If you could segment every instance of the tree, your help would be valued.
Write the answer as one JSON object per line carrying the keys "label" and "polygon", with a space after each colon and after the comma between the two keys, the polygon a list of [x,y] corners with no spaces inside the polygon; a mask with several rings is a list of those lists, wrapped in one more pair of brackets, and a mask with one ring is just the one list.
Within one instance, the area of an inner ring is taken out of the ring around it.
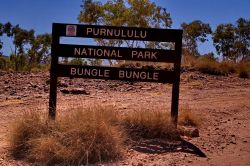
{"label": "tree", "polygon": [[236,23],[236,25],[230,24],[222,24],[218,25],[213,35],[213,39],[215,47],[218,53],[222,55],[224,59],[227,59],[235,61],[243,59],[244,60],[245,58],[250,56],[250,20],[245,19],[243,18],[239,18]]}
{"label": "tree", "polygon": [[3,27],[3,33],[4,33],[9,37],[11,37],[13,35],[12,31],[13,25],[9,22],[7,22]]}
{"label": "tree", "polygon": [[[3,46],[3,43],[0,39],[0,69],[4,69],[5,70],[11,68],[12,63],[11,63],[9,58],[3,56],[2,58],[3,52],[2,54],[1,50]],[[13,34],[11,32],[12,26],[10,22],[8,22],[5,24],[0,23],[0,36],[4,36],[2,35],[7,34],[5,35],[9,37]]]}
{"label": "tree", "polygon": [[44,34],[38,35],[33,38],[30,41],[31,48],[28,51],[28,61],[30,68],[35,67],[40,64],[48,64],[50,60],[50,50],[52,39],[51,35],[46,33],[47,34]]}
{"label": "tree", "polygon": [[[47,34],[35,35],[35,31],[33,29],[29,30],[23,29],[19,27],[19,25],[14,26],[9,22],[5,23],[7,24],[1,24],[0,22],[0,36],[4,35],[4,34],[8,37],[12,37],[14,46],[14,52],[13,50],[11,54],[10,57],[11,62],[14,64],[14,68],[16,71],[25,69],[35,67],[40,64],[48,64],[50,60],[50,50],[52,38],[50,34]],[[1,40],[0,43],[0,50],[2,46]]]}
{"label": "tree", "polygon": [[25,68],[27,64],[27,54],[25,49],[34,39],[34,30],[32,30],[32,29],[28,31],[28,30],[23,29],[18,26],[12,28],[13,39],[13,43],[15,47],[15,51],[14,52],[11,56],[11,60],[13,61],[15,66],[15,70],[17,71],[21,70]]}
{"label": "tree", "polygon": [[[8,22],[5,24],[0,23],[0,36],[3,36],[5,34],[9,37],[12,35],[11,30],[12,26],[10,22]],[[0,39],[0,55],[2,55],[2,54],[1,50],[3,46],[3,43]]]}
{"label": "tree", "polygon": [[[82,11],[81,9],[80,14],[78,17],[79,22],[90,24],[100,25],[119,26],[139,27],[150,28],[167,28],[171,27],[172,21],[170,15],[165,8],[158,6],[154,3],[149,0],[109,0],[103,4],[99,1],[87,0],[82,0],[83,4],[81,5]],[[110,40],[96,39],[97,45],[106,46],[118,47],[124,44],[128,47],[142,47],[142,43],[138,41]],[[144,47],[157,47],[161,46],[160,43],[147,42],[143,42]],[[112,61],[110,61],[110,65],[112,65]]]}
{"label": "tree", "polygon": [[226,59],[234,60],[235,58],[234,53],[234,49],[236,37],[235,28],[233,25],[234,24],[219,24],[213,34],[213,39],[214,45],[216,49],[217,53],[223,56],[223,59],[228,58]]}
{"label": "tree", "polygon": [[80,14],[78,17],[79,22],[91,24],[101,25],[120,26],[129,26],[144,27],[167,28],[171,26],[172,22],[170,15],[166,10],[166,9],[156,5],[155,3],[150,2],[150,0],[127,0],[126,2],[123,0],[108,0],[104,5],[99,1],[87,0],[83,0],[83,5],[81,5],[82,11],[81,9]]}
{"label": "tree", "polygon": [[186,23],[182,23],[181,26],[182,27],[184,32],[183,37],[183,42],[184,48],[190,53],[188,54],[195,55],[199,55],[197,48],[197,42],[205,43],[203,42],[207,41],[207,35],[211,34],[212,32],[211,28],[209,24],[206,24],[199,20],[196,20],[188,24]]}
{"label": "tree", "polygon": [[[0,23],[0,36],[4,35],[3,34],[3,25],[4,24]],[[0,57],[2,54],[1,50],[3,46],[3,45],[2,41],[0,39]]]}
{"label": "tree", "polygon": [[250,19],[239,18],[236,23],[236,36],[235,49],[235,53],[237,57],[241,57],[244,61],[245,58],[250,56]]}

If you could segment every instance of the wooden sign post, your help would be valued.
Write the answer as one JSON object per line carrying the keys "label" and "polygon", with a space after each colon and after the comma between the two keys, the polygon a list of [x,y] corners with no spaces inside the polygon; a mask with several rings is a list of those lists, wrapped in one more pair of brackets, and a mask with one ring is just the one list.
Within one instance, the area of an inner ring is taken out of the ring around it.
{"label": "wooden sign post", "polygon": [[[146,28],[126,27],[105,26],[89,25],[69,24],[53,23],[52,34],[51,60],[50,83],[49,114],[50,119],[55,119],[56,113],[57,85],[57,77],[84,78],[99,79],[116,80],[133,81],[150,82],[169,83],[173,84],[172,91],[171,118],[176,127],[177,123],[178,115],[179,90],[180,78],[181,53],[182,47],[182,30]],[[58,61],[59,57],[89,58],[100,59],[128,60],[133,61],[142,61],[159,62],[174,63],[174,70],[172,71],[165,70],[124,68],[111,67],[91,66],[71,65],[59,64]],[[111,47],[100,46],[80,45],[60,44],[60,37],[76,37],[95,38],[110,39],[133,40],[146,41],[169,42],[174,43],[174,50],[157,49],[137,48]]]}

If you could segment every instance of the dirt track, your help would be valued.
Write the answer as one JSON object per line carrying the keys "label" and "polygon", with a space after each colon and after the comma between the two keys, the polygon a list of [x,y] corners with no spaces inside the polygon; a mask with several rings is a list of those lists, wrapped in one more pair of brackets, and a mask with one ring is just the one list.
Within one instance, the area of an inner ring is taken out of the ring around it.
{"label": "dirt track", "polygon": [[[174,146],[175,150],[166,147],[169,145],[160,145],[165,146],[163,151],[142,151],[134,149],[128,150],[125,160],[113,164],[120,165],[196,165],[250,165],[250,79],[241,79],[236,76],[231,76],[227,77],[202,75],[198,73],[190,72],[182,74],[180,97],[180,107],[189,107],[203,118],[203,123],[200,129],[200,137],[194,138],[183,137],[186,143]],[[170,110],[171,89],[170,85],[143,83],[135,83],[132,85],[115,81],[88,80],[78,79],[73,80],[61,80],[59,90],[65,88],[83,88],[90,95],[68,95],[58,92],[58,114],[64,113],[70,107],[86,106],[98,103],[102,105],[113,105],[117,110],[125,113],[134,110],[144,109],[151,110]],[[49,88],[48,81],[48,74],[41,73],[37,74],[15,74],[2,72],[0,75],[0,109],[1,113],[0,124],[0,165],[30,165],[24,162],[14,160],[9,157],[8,150],[7,136],[11,122],[22,115],[24,111],[30,109],[36,111],[46,112],[48,105],[48,92]],[[186,148],[187,144],[197,148],[207,156],[201,157],[191,149]]]}

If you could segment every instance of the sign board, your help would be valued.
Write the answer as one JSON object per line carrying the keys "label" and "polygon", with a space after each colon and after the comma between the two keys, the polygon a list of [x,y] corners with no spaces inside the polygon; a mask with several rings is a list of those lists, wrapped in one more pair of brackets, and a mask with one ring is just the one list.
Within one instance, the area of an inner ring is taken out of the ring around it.
{"label": "sign board", "polygon": [[[49,115],[53,120],[56,115],[57,82],[57,77],[83,78],[98,79],[117,80],[150,82],[169,83],[173,84],[172,93],[171,116],[174,123],[177,124],[179,94],[180,68],[182,43],[182,30],[148,28],[126,27],[105,26],[89,25],[53,23],[52,32],[51,62],[50,81]],[[59,57],[89,58],[100,59],[126,60],[135,61],[160,62],[174,63],[174,70],[170,71],[161,69],[146,69],[110,67],[92,66],[70,65],[60,64],[58,63]],[[170,42],[174,43],[174,49],[172,50],[159,49],[137,48],[111,47],[86,45],[80,45],[60,44],[60,37],[73,37],[96,38],[109,39],[132,40],[147,41],[166,42]]]}

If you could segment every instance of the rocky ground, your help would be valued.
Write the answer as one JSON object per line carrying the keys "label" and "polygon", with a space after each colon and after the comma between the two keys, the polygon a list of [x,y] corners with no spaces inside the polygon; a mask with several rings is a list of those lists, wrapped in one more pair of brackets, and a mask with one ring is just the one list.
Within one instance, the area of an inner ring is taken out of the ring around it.
{"label": "rocky ground", "polygon": [[[157,166],[168,165],[237,165],[250,165],[250,79],[240,79],[235,74],[227,77],[203,75],[196,72],[183,72],[181,78],[180,101],[180,108],[184,108],[188,107],[203,118],[202,124],[199,129],[200,136],[195,138],[183,137],[183,141],[172,144],[159,142],[156,140],[153,142],[142,142],[139,147],[128,149],[123,160],[113,163],[113,165],[127,165],[142,166],[153,165]],[[147,83],[134,83],[114,81],[76,79],[59,79],[58,88],[58,94],[57,113],[60,114],[72,107],[87,106],[95,104],[104,105],[112,105],[119,111],[126,113],[130,111],[143,109],[152,110],[164,110],[169,111],[171,102],[171,86],[167,84]],[[0,72],[0,110],[1,114],[0,121],[0,165],[33,165],[22,161],[12,159],[8,152],[8,144],[7,139],[11,123],[22,115],[27,110],[47,112],[49,91],[49,73],[38,73],[34,74],[24,73],[12,73]],[[73,89],[77,89],[76,93],[82,94],[71,94]]]}

